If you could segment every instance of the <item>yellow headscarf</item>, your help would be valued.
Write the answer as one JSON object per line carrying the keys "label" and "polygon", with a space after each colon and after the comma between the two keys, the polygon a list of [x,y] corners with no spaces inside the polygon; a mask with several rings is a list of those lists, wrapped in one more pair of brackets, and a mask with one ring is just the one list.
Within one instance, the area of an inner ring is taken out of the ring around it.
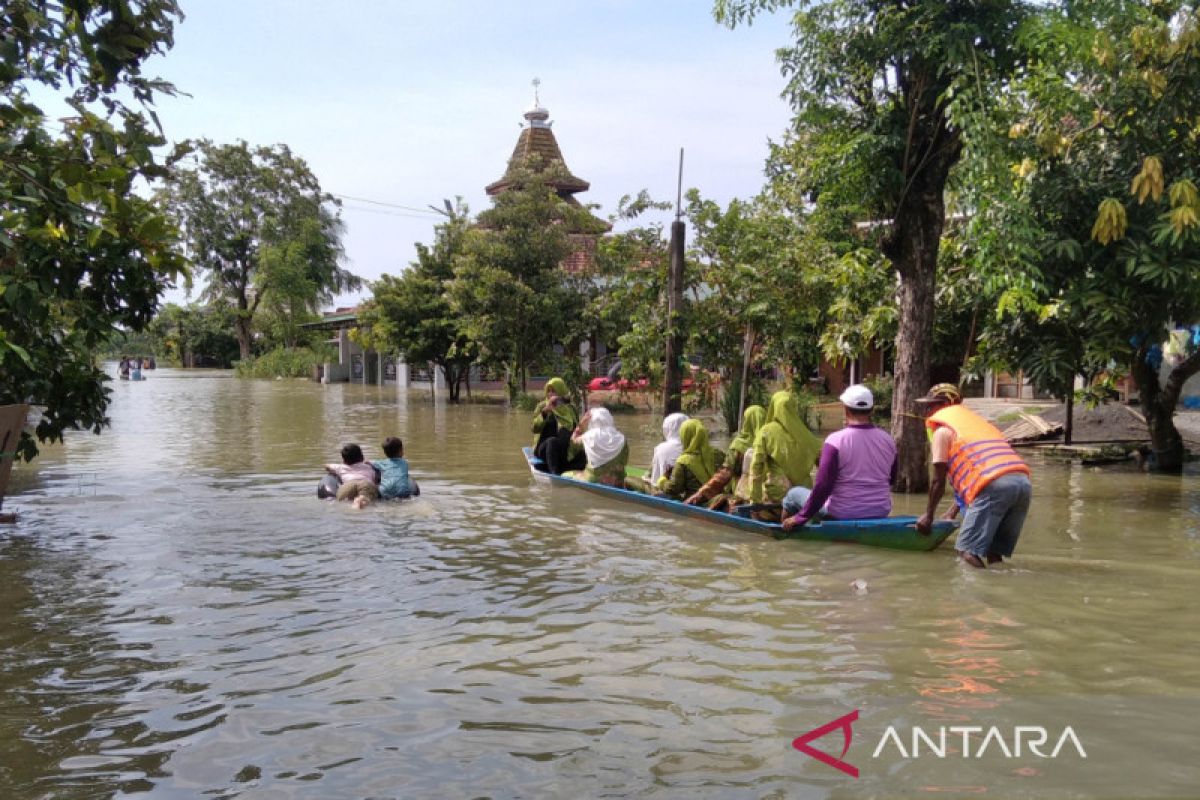
{"label": "yellow headscarf", "polygon": [[819,456],[822,443],[807,427],[800,418],[796,398],[790,391],[782,390],[772,396],[766,415],[765,422],[755,440],[754,446],[756,453],[763,452],[778,464],[792,485],[811,485],[811,472]]}
{"label": "yellow headscarf", "polygon": [[707,482],[716,471],[716,453],[709,443],[708,431],[700,420],[690,419],[680,428],[680,438],[684,449],[676,462],[676,469],[681,465],[686,466],[701,483]]}
{"label": "yellow headscarf", "polygon": [[548,401],[550,394],[556,395],[562,400],[551,411],[556,418],[560,427],[572,431],[579,423],[578,414],[570,403],[570,393],[566,383],[561,377],[553,377],[545,385],[545,393]]}
{"label": "yellow headscarf", "polygon": [[767,411],[760,405],[751,405],[744,410],[741,427],[729,445],[729,451],[743,454],[752,447],[758,432],[765,422]]}

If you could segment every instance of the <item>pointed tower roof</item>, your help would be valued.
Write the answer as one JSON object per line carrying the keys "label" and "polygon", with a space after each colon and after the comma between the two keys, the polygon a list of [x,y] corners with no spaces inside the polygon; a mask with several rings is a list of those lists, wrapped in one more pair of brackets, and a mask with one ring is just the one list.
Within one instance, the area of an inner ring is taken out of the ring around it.
{"label": "pointed tower roof", "polygon": [[573,175],[567,167],[561,151],[553,133],[548,110],[541,106],[537,94],[537,86],[541,83],[535,78],[534,83],[535,91],[534,104],[523,114],[525,121],[504,176],[485,187],[489,197],[498,194],[511,186],[518,171],[524,167],[535,166],[541,172],[556,166],[559,173],[550,183],[564,200],[577,204],[572,194],[588,190],[590,183]]}

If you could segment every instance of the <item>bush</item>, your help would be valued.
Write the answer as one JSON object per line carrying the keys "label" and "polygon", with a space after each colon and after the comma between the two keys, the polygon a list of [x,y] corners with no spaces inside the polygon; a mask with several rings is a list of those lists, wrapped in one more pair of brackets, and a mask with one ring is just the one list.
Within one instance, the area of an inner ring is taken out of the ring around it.
{"label": "bush", "polygon": [[[724,382],[724,391],[719,404],[721,415],[727,426],[727,430],[732,434],[738,430],[741,422],[738,412],[741,379],[740,372]],[[765,407],[771,398],[763,381],[751,372],[746,398],[746,407],[753,405],[761,405]]]}
{"label": "bush", "polygon": [[864,380],[864,384],[872,393],[875,405],[873,417],[877,422],[890,419],[892,411],[894,388],[894,379],[888,375],[882,376],[873,376]]}
{"label": "bush", "polygon": [[290,378],[311,377],[315,367],[329,360],[327,353],[306,348],[298,349],[278,348],[265,353],[235,362],[234,366],[236,375],[241,378]]}
{"label": "bush", "polygon": [[539,402],[541,401],[542,397],[538,395],[529,393],[520,393],[515,398],[513,404],[517,410],[530,412],[534,410]]}

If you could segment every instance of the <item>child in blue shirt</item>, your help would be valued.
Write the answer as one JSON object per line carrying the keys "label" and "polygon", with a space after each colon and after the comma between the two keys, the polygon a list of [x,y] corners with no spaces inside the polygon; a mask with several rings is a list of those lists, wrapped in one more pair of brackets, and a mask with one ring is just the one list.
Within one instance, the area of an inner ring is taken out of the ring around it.
{"label": "child in blue shirt", "polygon": [[382,448],[387,458],[373,462],[373,466],[380,471],[379,494],[384,499],[412,497],[419,494],[419,489],[409,476],[409,464],[403,457],[403,442],[397,437],[390,437],[384,441]]}

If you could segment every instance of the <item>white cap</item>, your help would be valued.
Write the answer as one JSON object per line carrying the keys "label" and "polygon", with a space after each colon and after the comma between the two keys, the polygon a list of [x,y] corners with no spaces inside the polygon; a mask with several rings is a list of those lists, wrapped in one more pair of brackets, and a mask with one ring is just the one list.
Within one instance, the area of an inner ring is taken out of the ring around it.
{"label": "white cap", "polygon": [[840,402],[845,406],[853,410],[862,411],[866,411],[872,409],[874,405],[873,395],[865,385],[857,384],[848,387],[839,397]]}

